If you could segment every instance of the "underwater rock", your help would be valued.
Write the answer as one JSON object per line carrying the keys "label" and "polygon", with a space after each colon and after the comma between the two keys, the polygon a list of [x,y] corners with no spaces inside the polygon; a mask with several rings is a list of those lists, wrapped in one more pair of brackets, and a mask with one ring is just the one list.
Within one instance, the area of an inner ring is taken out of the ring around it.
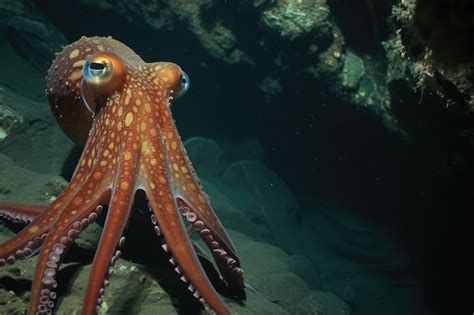
{"label": "underwater rock", "polygon": [[350,314],[350,310],[348,306],[338,297],[336,295],[329,292],[321,291],[311,291],[310,293],[312,298],[317,301],[320,305],[321,313],[323,315],[346,315]]}
{"label": "underwater rock", "polygon": [[[235,201],[235,206],[245,213],[253,222],[259,225],[261,230],[266,224],[271,232],[272,238],[277,245],[287,250],[293,247],[293,239],[287,237],[287,233],[292,234],[291,228],[297,229],[297,222],[298,218],[296,216],[298,205],[295,198],[284,181],[262,163],[255,161],[240,161],[232,164],[227,168],[221,179],[219,187],[229,187],[229,189],[222,189],[223,192],[230,200]],[[282,226],[286,226],[287,232],[283,233],[280,232]],[[243,201],[247,195],[249,197],[246,205]]]}
{"label": "underwater rock", "polygon": [[[309,290],[326,290],[337,293],[340,298],[361,310],[378,310],[388,308],[396,299],[399,306],[394,309],[393,314],[402,313],[415,305],[422,304],[418,284],[407,275],[407,284],[403,278],[403,273],[409,262],[388,235],[383,227],[360,219],[349,211],[340,209],[337,205],[315,199],[311,209],[300,209],[287,184],[259,161],[248,161],[226,162],[222,160],[227,153],[223,148],[214,142],[212,151],[219,152],[221,161],[213,159],[218,172],[211,176],[201,178],[215,209],[225,226],[244,233],[257,240],[278,245],[281,249],[269,245],[261,246],[256,242],[248,242],[243,248],[237,247],[245,264],[245,257],[253,257],[252,244],[257,244],[258,250],[264,256],[273,258],[264,264],[247,264],[246,274],[250,284],[256,286],[252,279],[252,275],[270,271],[274,274],[267,277],[276,283],[283,280],[273,275],[290,273],[304,280],[304,291]],[[298,310],[312,308],[309,298],[304,294],[303,302],[298,309],[286,309],[291,313]],[[323,296],[328,298],[328,314],[335,310],[346,312],[348,308],[331,307],[331,296]],[[378,284],[383,289],[377,293],[380,298],[376,301],[366,297],[372,297]],[[193,154],[205,156],[207,152],[192,150]],[[412,292],[411,296],[401,296],[407,291]],[[324,302],[318,310],[324,313]],[[263,291],[269,295],[280,293]],[[293,281],[292,275],[284,281]],[[398,283],[394,283],[393,274],[397,278]],[[286,253],[293,254],[289,258]],[[199,174],[199,165],[196,166]]]}
{"label": "underwater rock", "polygon": [[0,203],[16,203],[39,204],[45,204],[50,202],[58,196],[58,189],[53,187],[65,187],[66,182],[62,177],[47,174],[43,174],[28,170],[15,164],[10,158],[1,153],[0,154]]}
{"label": "underwater rock", "polygon": [[257,192],[248,187],[249,179],[243,169],[233,165],[226,160],[226,156],[239,157],[261,157],[261,147],[256,143],[252,141],[235,144],[219,144],[213,140],[200,137],[193,137],[183,142],[204,188],[211,200],[213,207],[225,226],[242,232],[258,240],[274,243],[273,235],[264,214],[262,202]]}
{"label": "underwater rock", "polygon": [[[247,291],[248,299],[244,306],[226,298],[226,303],[233,314],[320,314],[335,315],[340,313],[324,311],[331,309],[347,310],[348,308],[343,301],[334,297],[329,303],[327,296],[334,296],[327,292],[320,292],[322,304],[318,296],[308,289],[302,279],[293,273],[293,259],[277,247],[254,241],[242,234],[230,231],[236,247],[241,257],[247,280],[258,292]],[[154,313],[177,314],[174,303],[168,292],[164,290],[161,284],[163,275],[156,274],[145,265],[134,263],[120,258],[114,268],[114,273],[104,296],[104,302],[101,309],[100,314],[149,314]],[[0,271],[1,286],[0,287],[0,305],[9,305],[19,310],[26,310],[29,296],[29,290],[35,269],[36,257],[18,261],[13,265],[4,266]],[[61,314],[80,313],[83,297],[91,267],[90,261],[65,262],[61,267],[57,277],[61,278],[56,313]],[[0,229],[0,241],[6,240],[12,232],[5,229]],[[174,276],[175,272],[171,271],[170,277]],[[87,251],[91,256],[94,251]]]}
{"label": "underwater rock", "polygon": [[194,34],[211,56],[231,64],[242,63],[254,63],[238,45],[237,39],[233,31],[228,27],[223,24],[219,17],[212,21],[208,21],[203,18],[202,13],[204,8],[209,9],[215,3],[210,0],[193,1],[179,0],[175,1],[166,2],[170,9],[177,17],[181,21],[185,22],[190,32]]}
{"label": "underwater rock", "polygon": [[151,26],[155,29],[172,29],[174,26],[174,18],[173,13],[164,2],[156,1],[146,1],[142,0],[126,1],[112,1],[82,0],[82,3],[88,6],[96,6],[103,10],[112,10],[116,11],[126,18],[129,22],[138,19],[142,20],[147,24]]}
{"label": "underwater rock", "polygon": [[[471,0],[463,0],[452,2],[448,5],[439,0],[428,1],[424,0],[402,0],[394,6],[392,12],[396,31],[384,44],[389,62],[397,64],[391,68],[401,68],[410,73],[415,80],[414,84],[415,88],[427,88],[438,93],[447,99],[449,103],[463,104],[472,111],[474,107],[474,55],[472,45],[472,35],[474,31],[472,20],[474,9]],[[393,52],[398,52],[397,56],[393,56]],[[406,75],[404,79],[410,79]]]}
{"label": "underwater rock", "polygon": [[240,63],[254,63],[249,57],[238,45],[237,39],[233,31],[222,23],[219,18],[212,21],[205,21],[202,15],[202,11],[209,8],[214,4],[212,0],[189,1],[185,0],[169,1],[155,1],[153,2],[140,0],[132,1],[109,1],[82,0],[83,3],[90,6],[98,6],[102,9],[111,10],[115,10],[132,21],[137,20],[143,21],[155,30],[162,29],[173,29],[177,21],[184,23],[190,32],[195,35],[205,50],[212,56],[227,63],[233,64]]}
{"label": "underwater rock", "polygon": [[[343,211],[334,205],[315,202],[315,208],[305,212],[305,219],[302,228],[303,242],[299,245],[306,248],[305,254],[313,264],[315,271],[319,277],[322,290],[333,292],[344,301],[353,307],[353,314],[376,314],[383,310],[387,314],[404,314],[423,305],[420,284],[413,280],[406,271],[409,261],[388,234],[384,227],[361,219],[349,211]],[[419,314],[423,313],[421,309]]]}
{"label": "underwater rock", "polygon": [[266,294],[278,300],[278,304],[282,306],[290,314],[313,314],[317,315],[322,313],[321,307],[318,302],[312,299],[309,290],[303,280],[292,273],[277,273],[273,274],[267,274],[265,279],[260,279],[256,283],[261,290]]}
{"label": "underwater rock", "polygon": [[[104,301],[98,314],[150,314],[154,313],[175,314],[176,311],[171,299],[167,293],[160,286],[156,279],[146,271],[142,265],[136,264],[120,258],[114,266],[114,273],[103,297]],[[77,265],[62,268],[64,274],[66,272],[65,268],[76,269],[71,271],[70,280],[66,288],[64,288],[65,293],[63,297],[59,296],[57,308],[57,314],[77,314],[81,312],[84,295],[90,273],[91,265],[87,265],[77,264]]]}
{"label": "underwater rock", "polygon": [[[363,273],[369,283],[376,278],[387,290],[381,293],[388,303],[393,302],[390,298],[390,294],[400,292],[393,283],[390,274],[399,272],[407,266],[407,260],[385,234],[383,229],[340,210],[336,205],[315,200],[313,209],[306,211],[299,208],[288,187],[280,178],[261,163],[256,161],[238,161],[228,165],[220,176],[201,177],[215,209],[226,226],[245,233],[260,241],[270,242],[281,247],[284,251],[272,246],[258,246],[260,253],[273,258],[264,264],[250,264],[246,269],[246,275],[253,286],[251,274],[260,274],[270,270],[276,274],[293,273],[304,279],[304,286],[316,290],[328,290],[338,293],[341,299],[357,305],[361,309],[368,307],[366,299],[354,299],[354,288],[359,282],[358,277]],[[304,309],[313,309],[309,298],[305,297],[298,309],[287,309],[291,313]],[[237,248],[243,257],[253,257],[251,242],[243,248]],[[370,296],[371,286],[360,286],[358,295]],[[270,278],[277,283],[284,280],[272,275]],[[369,306],[373,309],[382,309],[387,305]],[[336,309],[345,312],[347,308],[339,308],[336,304]],[[222,168],[225,162],[215,162]],[[286,253],[293,253],[290,260]],[[280,292],[264,292],[270,295]],[[283,281],[292,281],[290,276]],[[333,310],[332,306],[327,306],[327,310]],[[325,308],[321,306],[320,311]]]}
{"label": "underwater rock", "polygon": [[[267,26],[277,30],[281,40],[290,42],[302,37],[301,44],[307,47],[307,53],[295,52],[290,49],[291,45],[287,44],[286,49],[283,54],[276,57],[274,63],[278,65],[280,73],[274,74],[265,78],[260,85],[261,89],[269,95],[277,95],[281,77],[285,77],[286,67],[293,74],[299,70],[313,78],[322,79],[337,97],[348,103],[370,111],[380,118],[387,129],[406,137],[405,131],[400,128],[398,122],[391,109],[391,97],[386,83],[385,76],[372,58],[358,56],[356,52],[346,45],[344,37],[330,13],[329,7],[325,1],[294,1],[288,0],[274,2],[274,7],[263,11],[263,20]],[[283,58],[290,65],[284,66],[280,63]]]}
{"label": "underwater rock", "polygon": [[192,137],[184,142],[185,147],[193,163],[196,167],[196,171],[200,177],[208,178],[210,176],[216,176],[221,168],[220,163],[221,163],[222,151],[216,142],[213,140],[201,137]]}
{"label": "underwater rock", "polygon": [[[119,259],[114,268],[114,273],[104,296],[104,303],[99,314],[124,314],[128,313],[141,314],[161,313],[166,314],[178,314],[169,295],[160,285],[159,278],[147,271],[143,265],[133,263],[123,259]],[[4,288],[0,288],[0,303],[14,306],[18,310],[26,310],[28,302],[28,292],[36,261],[33,257],[18,262],[14,265],[0,269],[0,279],[6,284]],[[80,313],[82,305],[83,296],[91,266],[79,262],[63,264],[57,277],[62,277],[64,285],[59,296],[56,310],[56,314],[69,314]],[[248,291],[248,300],[244,307],[230,300],[225,301],[233,314],[289,314],[284,308],[267,300],[261,295]],[[282,291],[287,288],[292,286],[292,282],[284,284],[280,283]],[[297,298],[301,295],[293,296],[290,291],[285,300]],[[270,275],[266,272],[259,277]],[[292,314],[301,314],[297,312]]]}
{"label": "underwater rock", "polygon": [[361,58],[351,51],[348,50],[345,56],[343,70],[341,73],[342,81],[342,85],[352,89],[356,89],[359,83],[360,79],[364,76],[365,70],[364,64]]}
{"label": "underwater rock", "polygon": [[[168,294],[162,289],[154,278],[147,273],[141,265],[132,263],[119,258],[114,268],[114,274],[104,296],[104,302],[99,314],[125,314],[129,313],[138,314],[149,314],[157,312],[165,314],[176,314],[176,311]],[[0,305],[4,303],[8,305],[13,303],[19,312],[11,314],[24,314],[29,302],[29,292],[37,258],[35,256],[19,261],[12,265],[5,266],[0,269],[0,277],[2,285],[0,289]],[[90,271],[92,265],[78,262],[63,263],[58,274],[62,284],[59,289],[55,314],[77,314],[81,312],[84,295]],[[8,300],[1,299],[7,297]]]}
{"label": "underwater rock", "polygon": [[45,99],[44,92],[44,74],[50,65],[55,53],[61,50],[66,41],[62,33],[47,20],[42,14],[34,2],[30,0],[11,1],[5,0],[0,0],[0,54],[2,57],[0,60],[0,83],[25,96],[38,100]]}
{"label": "underwater rock", "polygon": [[[36,257],[31,257],[30,259],[17,261],[14,265],[9,265],[3,266],[0,270],[0,314],[5,315],[10,314],[19,315],[23,315],[27,313],[30,292],[31,280],[33,276],[37,260]],[[11,234],[13,233],[6,233],[0,224],[0,242],[6,241],[5,235]]]}
{"label": "underwater rock", "polygon": [[[289,256],[281,249],[272,245],[244,239],[237,234],[237,247],[239,254],[243,257],[242,264],[246,266],[245,270],[249,277],[259,277],[264,274],[292,273],[294,272],[293,259]],[[273,259],[265,259],[265,261],[258,261],[258,259],[262,259],[265,257],[270,257]]]}
{"label": "underwater rock", "polygon": [[317,288],[319,289],[321,285],[321,280],[318,274],[315,272],[313,264],[308,258],[309,257],[299,254],[290,256],[292,257],[294,268],[294,273],[304,280],[308,287],[312,289]]}
{"label": "underwater rock", "polygon": [[[0,117],[4,116],[5,119],[0,118],[0,126],[6,134],[6,137],[0,141],[0,149],[3,154],[14,160],[18,165],[34,171],[53,174],[61,174],[63,169],[64,162],[70,153],[74,145],[58,126],[51,113],[48,105],[44,103],[39,103],[15,93],[9,89],[0,85]],[[6,119],[6,117],[14,117],[10,119]],[[3,114],[8,112],[12,115]]]}
{"label": "underwater rock", "polygon": [[312,0],[308,1],[294,0],[284,0],[280,1],[274,1],[272,6],[265,9],[262,13],[262,20],[264,24],[271,29],[275,30],[278,34],[291,40],[306,35],[315,30],[320,30],[323,28],[330,28],[329,19],[330,12],[325,0]]}
{"label": "underwater rock", "polygon": [[[250,240],[242,239],[239,234],[231,233],[233,239],[240,256],[242,257],[242,263],[245,269],[246,277],[246,281],[253,287],[270,300],[274,300],[276,304],[280,306],[290,314],[320,314],[335,315],[340,313],[329,312],[325,314],[323,306],[330,303],[326,303],[321,304],[318,298],[315,298],[305,283],[301,278],[294,274],[294,260],[280,249],[274,246]],[[331,304],[334,309],[348,309],[344,302],[335,298]],[[253,314],[260,314],[256,312]]]}
{"label": "underwater rock", "polygon": [[0,309],[2,314],[9,315],[21,315],[26,314],[27,310],[27,304],[24,303],[24,299],[18,296],[12,290],[8,291],[0,288]]}
{"label": "underwater rock", "polygon": [[23,124],[24,120],[22,116],[2,101],[4,89],[0,85],[0,141],[4,141],[12,132],[14,130]]}
{"label": "underwater rock", "polygon": [[375,66],[370,58],[366,57],[360,57],[354,52],[347,49],[344,59],[343,69],[340,74],[339,80],[344,89],[339,91],[339,95],[344,95],[347,101],[351,103],[374,112],[383,122],[388,129],[401,135],[406,136],[406,132],[400,128],[398,122],[391,109],[391,98],[390,93],[386,84],[386,79]]}
{"label": "underwater rock", "polygon": [[243,161],[232,163],[218,176],[205,177],[200,174],[198,165],[197,172],[201,179],[203,185],[210,198],[214,208],[225,226],[242,232],[258,240],[277,244],[285,249],[290,249],[293,241],[279,231],[282,224],[286,224],[286,229],[298,229],[295,216],[297,207],[295,199],[283,181],[259,161]]}
{"label": "underwater rock", "polygon": [[262,207],[260,202],[256,202],[256,198],[252,193],[240,186],[228,186],[222,183],[219,177],[211,179],[200,179],[211,200],[212,205],[224,226],[236,230],[240,231],[252,237],[257,240],[274,243],[273,235],[269,226],[262,213]]}

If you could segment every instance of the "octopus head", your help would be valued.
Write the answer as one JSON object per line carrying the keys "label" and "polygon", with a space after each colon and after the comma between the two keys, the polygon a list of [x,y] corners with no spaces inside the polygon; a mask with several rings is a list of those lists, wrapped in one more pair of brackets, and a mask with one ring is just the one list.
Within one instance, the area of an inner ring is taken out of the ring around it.
{"label": "octopus head", "polygon": [[94,120],[112,100],[127,100],[127,93],[133,94],[133,98],[161,99],[162,104],[158,103],[154,104],[157,108],[169,105],[169,100],[175,100],[183,96],[189,88],[189,77],[178,65],[170,62],[162,62],[146,63],[128,47],[117,41],[110,38],[95,38],[82,38],[77,42],[68,46],[55,58],[47,76],[47,94],[53,114],[61,127],[70,138],[79,145],[85,144]]}
{"label": "octopus head", "polygon": [[[86,108],[93,113],[96,113],[100,108],[101,101],[106,99],[114,93],[122,90],[126,81],[128,69],[126,64],[116,53],[100,51],[90,56],[84,64],[83,69],[83,78],[81,84],[81,95]],[[190,82],[188,75],[177,65],[169,62],[156,63],[159,70],[154,76],[162,83],[164,83],[169,91],[171,96],[175,99],[182,97],[189,90]]]}

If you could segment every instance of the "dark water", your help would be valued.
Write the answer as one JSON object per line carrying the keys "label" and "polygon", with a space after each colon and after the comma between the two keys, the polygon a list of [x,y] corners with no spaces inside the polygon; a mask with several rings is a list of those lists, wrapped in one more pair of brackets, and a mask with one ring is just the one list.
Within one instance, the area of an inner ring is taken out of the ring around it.
{"label": "dark water", "polygon": [[[40,12],[71,42],[82,36],[111,36],[125,43],[147,61],[166,60],[176,62],[189,74],[192,83],[190,93],[175,105],[173,112],[182,137],[202,136],[224,143],[237,143],[250,140],[260,143],[263,152],[231,152],[226,155],[228,162],[257,157],[284,180],[296,198],[298,206],[292,213],[302,225],[310,217],[312,227],[335,222],[349,227],[346,236],[343,228],[327,229],[335,231],[326,244],[333,244],[338,256],[358,263],[396,287],[398,296],[377,297],[377,284],[366,290],[361,300],[373,301],[373,305],[404,305],[402,314],[460,314],[468,308],[472,309],[472,260],[468,259],[472,250],[472,231],[469,213],[473,206],[472,190],[474,153],[472,140],[473,118],[463,104],[450,104],[430,90],[413,90],[413,84],[402,80],[394,80],[386,85],[391,101],[391,111],[403,133],[390,130],[381,118],[369,107],[356,106],[341,95],[345,91],[331,88],[337,83],[328,83],[324,76],[312,77],[302,71],[306,59],[298,57],[298,50],[306,49],[308,39],[286,41],[267,31],[259,19],[262,7],[252,8],[251,1],[234,2],[226,1],[203,9],[202,20],[211,24],[218,20],[234,31],[239,47],[253,57],[254,63],[230,64],[209,54],[197,37],[189,30],[185,21],[177,19],[173,30],[153,28],[137,15],[128,20],[121,12],[79,2],[35,1]],[[394,32],[387,20],[395,1],[334,1],[329,3],[333,23],[339,27],[345,39],[344,51],[352,50],[370,60],[374,69],[381,72],[387,67],[381,42]],[[372,240],[363,240],[362,250],[352,248],[354,234],[351,220],[365,222],[364,229],[371,230],[374,225],[381,234],[371,233],[371,237],[391,240],[380,262],[372,250],[383,250],[384,242],[371,248]],[[358,303],[357,285],[353,285],[354,293],[343,294],[334,290],[349,306],[354,314],[390,314],[383,309],[362,307],[371,303]],[[262,78],[269,73],[279,73],[281,92],[275,96],[258,89]],[[284,72],[268,58],[277,54],[260,48],[260,40],[273,50],[282,51]],[[329,203],[336,214],[315,214],[323,201]],[[281,226],[280,238],[285,237],[285,227]],[[359,287],[368,288],[363,282]]]}

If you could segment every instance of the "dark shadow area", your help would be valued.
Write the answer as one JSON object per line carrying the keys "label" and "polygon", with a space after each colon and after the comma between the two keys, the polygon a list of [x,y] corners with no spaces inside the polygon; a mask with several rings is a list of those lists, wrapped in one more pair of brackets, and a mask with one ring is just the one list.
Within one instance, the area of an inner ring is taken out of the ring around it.
{"label": "dark shadow area", "polygon": [[19,295],[30,291],[31,285],[31,281],[29,280],[21,279],[17,279],[7,276],[3,276],[5,277],[0,277],[0,288],[3,288],[9,291],[11,290],[12,291]]}
{"label": "dark shadow area", "polygon": [[381,41],[386,40],[389,33],[389,29],[385,18],[390,15],[392,6],[398,1],[392,0],[386,0],[382,1],[374,0],[328,0],[328,3],[342,32],[349,47],[361,52],[371,54],[382,51]]}

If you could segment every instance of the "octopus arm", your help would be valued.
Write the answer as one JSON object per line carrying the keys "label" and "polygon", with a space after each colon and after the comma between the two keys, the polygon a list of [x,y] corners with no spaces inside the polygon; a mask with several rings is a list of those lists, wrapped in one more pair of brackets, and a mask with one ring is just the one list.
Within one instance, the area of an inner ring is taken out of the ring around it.
{"label": "octopus arm", "polygon": [[[59,266],[68,250],[81,231],[85,229],[88,225],[94,223],[102,211],[102,204],[108,203],[110,196],[110,183],[112,179],[112,174],[103,174],[97,170],[98,166],[91,163],[84,163],[75,173],[68,188],[73,190],[72,192],[63,194],[68,198],[62,195],[44,213],[55,210],[59,212],[54,221],[54,228],[50,229],[48,234],[44,241],[38,260],[32,286],[32,294],[28,314],[35,314],[38,312],[50,312],[54,307],[56,294],[54,290],[57,284],[55,279]],[[43,212],[38,218],[33,221],[30,225],[35,224],[43,216]],[[86,157],[90,155],[90,152],[86,152]]]}
{"label": "octopus arm", "polygon": [[137,169],[138,153],[131,156],[127,155],[127,160],[121,159],[119,167],[117,171],[118,176],[115,180],[114,187],[112,188],[113,194],[110,202],[106,220],[102,234],[94,259],[91,272],[89,277],[82,313],[85,314],[91,314],[98,313],[103,298],[103,294],[113,270],[112,267],[119,257],[121,252],[115,248],[122,246],[125,239],[122,234],[127,225],[130,215],[136,189],[137,179]]}
{"label": "octopus arm", "polygon": [[37,216],[47,208],[47,206],[37,205],[15,204],[0,204],[0,217],[2,216],[8,219],[13,220],[19,220],[24,222],[29,223],[34,220]]}
{"label": "octopus arm", "polygon": [[[190,283],[188,288],[193,294],[205,307],[209,307],[215,312],[220,315],[231,314],[216,291],[208,279],[202,267],[194,249],[192,243],[177,207],[176,200],[172,190],[172,182],[170,181],[169,170],[165,161],[164,148],[158,131],[158,136],[145,142],[142,146],[142,153],[144,160],[140,167],[141,174],[139,178],[143,178],[143,186],[146,194],[149,200],[149,204],[156,218],[160,233],[164,236],[165,242],[162,246],[164,250],[171,253],[172,257],[170,260],[173,264],[177,264],[176,271],[183,274],[181,279]],[[153,166],[158,164],[158,168]]]}
{"label": "octopus arm", "polygon": [[166,158],[171,177],[173,180],[173,191],[179,210],[194,226],[210,250],[218,267],[230,295],[241,300],[245,300],[244,282],[239,260],[231,240],[210,204],[209,200],[202,187],[181,141],[173,120],[169,119],[163,123],[162,128],[164,130],[166,145]]}
{"label": "octopus arm", "polygon": [[0,245],[0,267],[6,263],[13,264],[16,260],[25,258],[30,255],[34,251],[41,246],[51,228],[55,225],[58,218],[63,210],[63,205],[69,202],[77,192],[73,185],[68,187],[52,204],[46,207],[42,206],[18,205],[1,205],[2,213],[6,214],[7,218],[22,219],[31,223],[29,224],[12,238]]}
{"label": "octopus arm", "polygon": [[[81,157],[81,163],[77,166],[70,184],[66,188],[51,205],[46,207],[42,206],[16,205],[10,204],[0,205],[0,213],[2,213],[8,218],[19,219],[23,219],[31,223],[13,237],[6,242],[0,245],[0,267],[6,263],[12,264],[17,260],[28,256],[42,244],[50,230],[56,223],[61,214],[67,209],[66,205],[76,203],[82,197],[77,194],[81,189],[85,191],[85,184],[89,178],[87,185],[96,185],[92,182],[97,181],[94,177],[93,171],[96,166],[92,159],[95,149],[100,147],[99,136],[104,132],[99,128],[92,128],[91,132],[94,136],[87,142],[83,153]],[[92,163],[86,163],[89,159]]]}
{"label": "octopus arm", "polygon": [[[17,259],[21,259],[28,256],[42,244],[48,233],[56,223],[61,214],[65,211],[66,205],[70,203],[76,197],[82,198],[77,195],[80,189],[84,187],[84,184],[91,175],[94,167],[93,163],[83,163],[77,167],[70,184],[52,204],[46,207],[42,206],[16,205],[10,204],[0,205],[0,213],[2,213],[8,218],[19,219],[23,219],[30,222],[30,224],[8,241],[0,245],[0,267],[6,263],[13,264]],[[98,146],[98,137],[94,137],[94,140],[88,141],[80,161],[85,161],[93,155],[93,148]],[[98,129],[93,129],[96,133],[103,132]]]}

